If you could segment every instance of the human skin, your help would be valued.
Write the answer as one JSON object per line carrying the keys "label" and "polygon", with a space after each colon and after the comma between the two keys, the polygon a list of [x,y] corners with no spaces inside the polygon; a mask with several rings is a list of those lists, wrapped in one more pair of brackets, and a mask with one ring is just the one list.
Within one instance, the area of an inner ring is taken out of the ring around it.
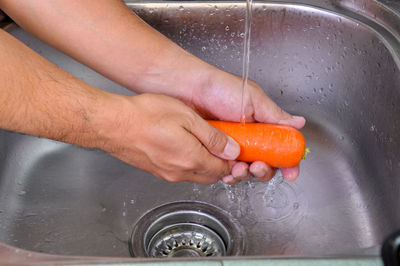
{"label": "human skin", "polygon": [[[250,164],[234,161],[239,152],[237,143],[209,125],[202,118],[238,121],[241,101],[240,78],[217,68],[188,53],[146,24],[119,0],[0,0],[0,7],[21,26],[39,38],[134,92],[146,94],[130,97],[112,94],[99,90],[71,76],[34,53],[2,31],[2,60],[8,60],[10,70],[0,73],[4,78],[7,73],[8,85],[1,87],[0,102],[15,92],[16,83],[21,82],[19,95],[12,95],[16,102],[7,109],[3,108],[0,112],[1,127],[7,129],[59,140],[86,147],[93,147],[105,150],[123,161],[150,172],[159,177],[171,181],[191,181],[201,183],[212,183],[221,179],[230,185],[249,178],[249,171],[263,181],[269,180],[276,171],[261,161]],[[250,81],[245,109],[247,121],[284,124],[299,128],[305,126],[304,118],[290,115],[277,106],[256,83]],[[35,114],[41,119],[60,125],[56,132],[44,122],[40,125],[34,118],[27,127],[26,116],[15,116],[12,122],[21,125],[15,126],[2,117],[10,113],[18,113],[15,108],[22,108],[27,104],[34,110],[42,100],[48,103],[42,105],[43,112]],[[39,81],[32,83],[12,80],[13,76],[26,76],[34,81],[36,73],[42,71],[41,75],[53,74],[51,78],[61,88]],[[23,63],[6,54],[14,46],[16,56],[21,49],[32,64],[19,68]],[[299,168],[280,169],[287,180],[295,180],[299,173]],[[35,104],[26,103],[20,99],[32,94],[39,98]],[[90,113],[90,124],[78,116]],[[58,113],[68,117],[45,117],[45,113],[51,114]],[[71,128],[78,128],[77,133],[69,132]],[[68,112],[75,108],[78,112]],[[53,99],[57,104],[50,104]]]}

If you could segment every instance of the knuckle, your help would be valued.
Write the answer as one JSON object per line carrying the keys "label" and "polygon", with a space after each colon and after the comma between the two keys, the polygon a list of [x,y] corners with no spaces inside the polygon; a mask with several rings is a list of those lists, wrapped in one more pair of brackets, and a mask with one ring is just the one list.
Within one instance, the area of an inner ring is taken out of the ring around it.
{"label": "knuckle", "polygon": [[217,130],[212,130],[209,136],[208,141],[207,147],[212,150],[215,151],[220,152],[222,153],[226,144],[226,140],[222,134]]}
{"label": "knuckle", "polygon": [[192,130],[196,124],[198,119],[198,115],[193,111],[188,108],[186,108],[187,110],[187,112],[185,112],[183,123],[184,128],[185,128],[190,131],[192,131]]}
{"label": "knuckle", "polygon": [[196,160],[188,159],[186,160],[184,160],[180,165],[180,167],[183,169],[181,170],[192,172],[196,171],[198,168],[198,162]]}
{"label": "knuckle", "polygon": [[221,178],[223,177],[231,174],[231,170],[230,169],[226,163],[221,163],[223,164],[214,167],[214,169],[210,169],[209,171],[209,175],[210,175],[217,178]]}

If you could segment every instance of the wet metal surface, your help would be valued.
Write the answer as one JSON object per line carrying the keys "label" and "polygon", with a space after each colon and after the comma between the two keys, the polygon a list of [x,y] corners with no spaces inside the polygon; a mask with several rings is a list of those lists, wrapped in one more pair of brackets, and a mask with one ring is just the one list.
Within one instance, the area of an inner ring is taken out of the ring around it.
{"label": "wet metal surface", "polygon": [[[245,182],[232,189],[219,183],[214,185],[178,184],[161,181],[149,174],[127,165],[101,151],[90,150],[35,137],[0,131],[0,241],[20,248],[54,254],[108,256],[129,256],[128,243],[133,224],[147,211],[162,204],[182,200],[198,200],[220,207],[235,217],[245,229],[246,255],[286,255],[315,256],[331,254],[347,254],[381,244],[383,238],[400,226],[400,133],[400,43],[396,26],[400,19],[393,15],[382,23],[361,11],[329,1],[308,1],[309,5],[301,4],[307,1],[292,1],[293,4],[255,2],[254,6],[250,62],[250,78],[258,82],[273,99],[286,110],[306,117],[308,122],[303,132],[311,152],[301,166],[301,175],[295,183],[287,183],[278,177],[271,183]],[[180,45],[205,60],[233,73],[241,74],[244,4],[236,2],[200,2],[132,3],[130,7],[153,26]],[[42,43],[14,25],[8,31],[45,57],[80,78],[100,88],[119,93],[131,94],[124,89]]]}

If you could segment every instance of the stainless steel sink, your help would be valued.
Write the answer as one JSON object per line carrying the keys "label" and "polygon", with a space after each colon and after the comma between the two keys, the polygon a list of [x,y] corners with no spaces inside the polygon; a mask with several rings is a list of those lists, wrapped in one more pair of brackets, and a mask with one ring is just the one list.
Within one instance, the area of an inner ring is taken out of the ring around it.
{"label": "stainless steel sink", "polygon": [[[297,1],[258,1],[254,3],[253,14],[250,65],[250,78],[258,82],[277,103],[290,112],[306,116],[308,122],[303,131],[311,153],[301,165],[301,175],[295,183],[287,183],[278,176],[271,183],[246,182],[234,187],[226,187],[222,184],[206,185],[164,182],[147,173],[125,164],[99,150],[89,150],[49,140],[4,131],[0,131],[0,241],[10,246],[27,250],[52,254],[86,256],[130,256],[128,245],[134,225],[143,214],[163,204],[184,200],[205,202],[222,210],[242,227],[245,246],[243,255],[281,255],[307,257],[360,254],[378,255],[373,247],[379,246],[386,235],[400,227],[400,46],[400,5],[394,1]],[[244,21],[244,2],[189,1],[135,2],[126,3],[146,21],[178,44],[207,61],[233,73],[241,74],[241,68]],[[100,88],[118,93],[129,94],[126,90],[36,39],[14,24],[6,30],[52,62],[80,78]]]}

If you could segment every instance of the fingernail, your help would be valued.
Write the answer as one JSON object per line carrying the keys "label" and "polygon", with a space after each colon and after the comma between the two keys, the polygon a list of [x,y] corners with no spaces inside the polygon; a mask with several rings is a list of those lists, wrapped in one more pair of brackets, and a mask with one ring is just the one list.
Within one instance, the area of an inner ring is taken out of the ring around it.
{"label": "fingernail", "polygon": [[253,172],[253,175],[258,178],[261,178],[265,176],[266,174],[266,172],[264,168],[261,168],[257,169],[257,170]]}
{"label": "fingernail", "polygon": [[284,168],[280,170],[282,171],[281,172],[284,177],[287,181],[292,181],[296,180],[299,174],[299,168]]}
{"label": "fingernail", "polygon": [[228,184],[234,181],[234,177],[231,175],[230,175],[223,177],[222,180],[224,183]]}
{"label": "fingernail", "polygon": [[292,120],[293,120],[298,123],[303,122],[305,123],[306,120],[305,119],[303,116],[298,116],[294,115],[293,117],[292,115]]}
{"label": "fingernail", "polygon": [[288,181],[294,181],[295,180],[297,176],[291,173],[287,174],[286,173],[285,179]]}
{"label": "fingernail", "polygon": [[304,127],[304,126],[306,123],[306,119],[304,117],[295,115],[293,116],[292,117],[293,124],[297,125],[295,126],[298,127]]}
{"label": "fingernail", "polygon": [[239,172],[232,172],[232,176],[237,179],[239,179],[246,178],[248,175],[248,170],[247,172],[244,168],[243,171]]}
{"label": "fingernail", "polygon": [[282,120],[279,121],[279,124],[282,124],[291,126],[296,128],[300,128],[304,127],[304,126],[306,122],[305,118],[301,116],[292,116],[288,119]]}
{"label": "fingernail", "polygon": [[289,172],[291,173],[286,173],[286,175],[284,176],[287,181],[295,181],[297,178],[297,174],[295,173]]}
{"label": "fingernail", "polygon": [[239,156],[240,152],[240,147],[237,142],[233,140],[230,136],[226,136],[228,137],[228,141],[224,149],[224,151],[222,155],[223,157],[224,158],[228,160],[234,160]]}

